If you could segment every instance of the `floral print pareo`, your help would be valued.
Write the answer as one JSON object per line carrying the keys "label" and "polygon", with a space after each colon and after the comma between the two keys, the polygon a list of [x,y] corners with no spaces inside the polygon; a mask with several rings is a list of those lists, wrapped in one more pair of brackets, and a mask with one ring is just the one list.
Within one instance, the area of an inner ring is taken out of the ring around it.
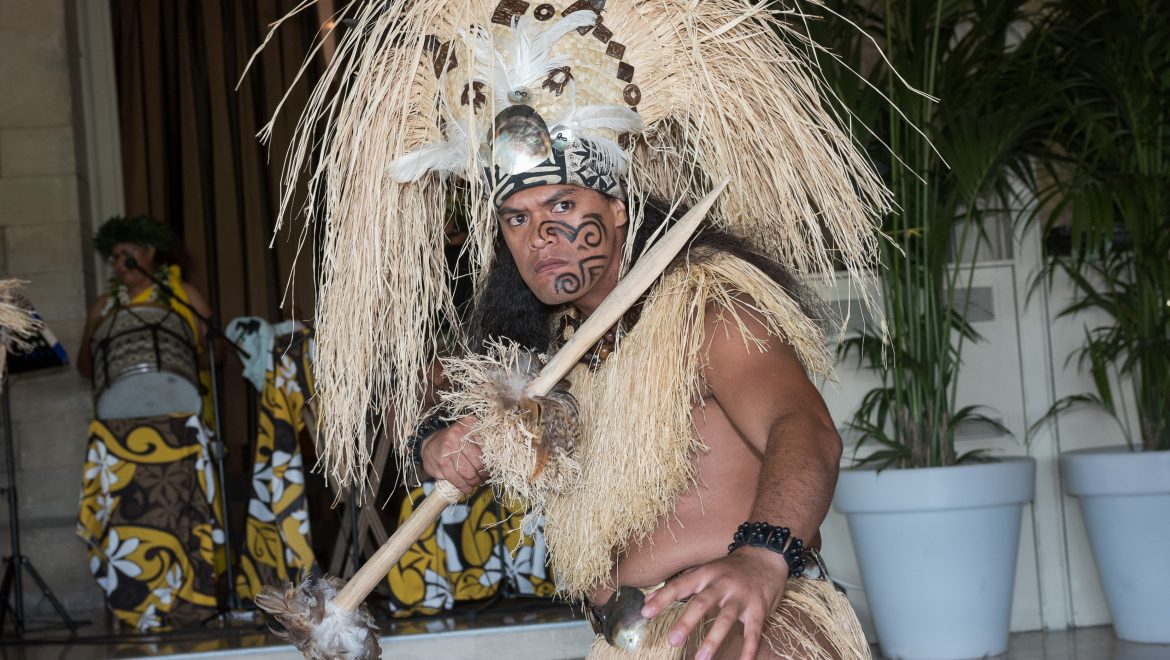
{"label": "floral print pareo", "polygon": [[77,531],[88,547],[89,567],[115,616],[143,633],[196,624],[216,612],[216,552],[222,552],[223,535],[217,507],[213,466],[208,446],[209,432],[196,416],[163,416],[147,418],[93,421],[90,426]]}
{"label": "floral print pareo", "polygon": [[[394,617],[405,617],[417,614],[433,614],[450,609],[458,602],[486,599],[505,589],[519,595],[552,597],[557,587],[547,568],[547,551],[540,525],[527,534],[521,532],[523,508],[517,504],[498,501],[491,488],[483,487],[444,510],[440,517],[408,551],[387,577],[390,594],[389,609]],[[412,490],[401,508],[400,523],[414,510],[412,504],[432,492],[433,484],[429,482]]]}
{"label": "floral print pareo", "polygon": [[305,467],[298,439],[306,424],[303,414],[306,403],[314,394],[311,368],[314,346],[310,331],[303,329],[293,334],[277,338],[268,360],[264,386],[260,397],[259,424],[253,461],[252,488],[245,528],[245,543],[240,556],[240,572],[237,576],[238,593],[242,598],[251,599],[266,585],[280,585],[316,565],[310,539],[310,529],[304,481]]}

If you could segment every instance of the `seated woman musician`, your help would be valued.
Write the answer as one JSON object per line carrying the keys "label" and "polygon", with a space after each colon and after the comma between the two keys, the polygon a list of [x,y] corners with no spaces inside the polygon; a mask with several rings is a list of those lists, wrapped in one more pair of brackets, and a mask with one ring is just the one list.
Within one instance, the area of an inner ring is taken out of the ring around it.
{"label": "seated woman musician", "polygon": [[[168,305],[184,320],[191,330],[201,366],[205,366],[204,345],[205,324],[184,305],[171,299],[170,293],[162,290],[141,271],[152,273],[155,279],[164,282],[179,300],[188,303],[203,316],[210,318],[211,308],[197,288],[183,280],[180,268],[175,262],[177,243],[169,228],[161,221],[142,216],[132,218],[117,216],[105,222],[94,237],[94,247],[109,263],[113,271],[109,288],[88,310],[84,334],[78,355],[77,368],[87,379],[93,376],[93,358],[91,346],[94,332],[103,318],[119,307],[144,304]],[[201,373],[201,380],[207,380]]]}
{"label": "seated woman musician", "polygon": [[212,406],[208,402],[207,360],[202,350],[206,330],[198,315],[210,318],[211,310],[199,290],[183,280],[174,259],[175,239],[164,223],[145,217],[115,217],[103,224],[93,239],[96,250],[109,261],[113,274],[108,291],[90,307],[78,359],[78,371],[94,380],[94,414],[88,433],[77,533],[86,545],[90,568],[110,610],[121,624],[145,633],[194,625],[217,612],[217,582],[222,562],[222,520],[208,439]]}

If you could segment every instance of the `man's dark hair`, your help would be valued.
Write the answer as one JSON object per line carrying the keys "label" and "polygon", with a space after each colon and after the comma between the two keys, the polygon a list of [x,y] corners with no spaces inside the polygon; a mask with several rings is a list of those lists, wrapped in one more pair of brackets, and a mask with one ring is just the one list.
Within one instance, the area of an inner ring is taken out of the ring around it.
{"label": "man's dark hair", "polygon": [[[487,340],[508,338],[529,349],[543,351],[550,347],[553,336],[553,316],[560,306],[543,304],[531,291],[521,277],[518,269],[501,235],[497,233],[495,261],[478,296],[472,301],[468,316],[468,336],[473,350],[480,349]],[[785,289],[800,305],[805,314],[814,319],[820,319],[821,311],[815,299],[788,269],[773,259],[756,251],[744,240],[725,231],[702,225],[690,244],[690,248],[703,247],[732,255],[754,266]],[[652,197],[643,202],[644,219],[633,238],[635,258],[643,252],[650,237],[671,217],[672,221],[683,216],[688,209],[679,207],[671,216],[669,204]],[[686,254],[682,254],[668,269],[675,266]]]}

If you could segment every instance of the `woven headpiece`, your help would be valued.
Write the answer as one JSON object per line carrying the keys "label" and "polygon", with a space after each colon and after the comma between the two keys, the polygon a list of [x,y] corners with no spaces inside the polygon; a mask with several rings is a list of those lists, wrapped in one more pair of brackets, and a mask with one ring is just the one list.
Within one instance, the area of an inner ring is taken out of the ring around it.
{"label": "woven headpiece", "polygon": [[286,162],[283,216],[287,213],[301,175],[308,172],[306,215],[324,233],[317,311],[319,391],[323,400],[322,460],[343,484],[364,472],[370,455],[362,430],[374,402],[393,407],[400,437],[417,421],[426,363],[433,358],[439,321],[453,313],[442,252],[446,204],[452,193],[466,195],[473,261],[478,275],[492,262],[497,208],[511,193],[540,184],[571,183],[628,199],[635,231],[641,216],[638,201],[649,193],[685,205],[707,192],[711,180],[731,175],[732,181],[708,221],[739,236],[802,275],[829,279],[839,267],[858,278],[875,260],[876,220],[888,207],[888,193],[821,97],[824,85],[814,64],[816,48],[799,30],[801,14],[743,0],[659,0],[530,2],[523,0],[388,0],[348,4],[336,17],[350,25],[309,103]]}

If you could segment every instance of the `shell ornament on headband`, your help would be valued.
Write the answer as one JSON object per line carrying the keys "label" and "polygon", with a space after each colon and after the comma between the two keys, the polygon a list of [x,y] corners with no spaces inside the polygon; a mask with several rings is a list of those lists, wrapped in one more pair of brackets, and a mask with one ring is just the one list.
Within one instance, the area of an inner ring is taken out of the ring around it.
{"label": "shell ornament on headband", "polygon": [[546,184],[574,184],[627,200],[632,231],[641,223],[641,201],[651,195],[671,204],[691,205],[727,174],[732,178],[706,222],[737,235],[802,276],[828,281],[840,270],[861,280],[876,258],[876,221],[889,207],[889,194],[840,121],[843,111],[827,102],[816,60],[819,51],[804,32],[799,5],[743,0],[588,0],[549,2],[518,0],[383,0],[346,4],[334,23],[348,25],[298,124],[284,169],[283,220],[302,213],[321,240],[316,311],[318,389],[321,399],[322,462],[342,485],[364,478],[371,454],[365,435],[369,414],[393,410],[396,436],[404,440],[418,421],[428,364],[435,358],[438,329],[456,319],[443,254],[443,229],[452,197],[459,196],[468,217],[472,263],[478,281],[494,259],[498,206],[517,191]]}

